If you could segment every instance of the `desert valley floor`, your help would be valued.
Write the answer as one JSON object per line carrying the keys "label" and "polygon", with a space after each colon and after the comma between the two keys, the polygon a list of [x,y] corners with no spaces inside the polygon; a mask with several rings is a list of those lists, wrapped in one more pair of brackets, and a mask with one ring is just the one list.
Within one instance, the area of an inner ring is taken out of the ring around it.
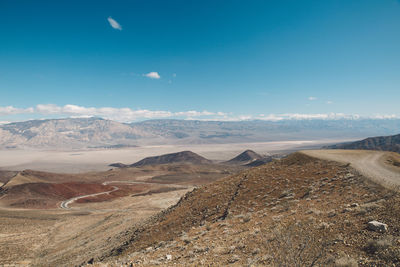
{"label": "desert valley floor", "polygon": [[[0,172],[0,266],[75,266],[86,265],[105,266],[204,265],[219,266],[228,264],[254,266],[262,265],[277,266],[282,262],[286,266],[383,266],[400,264],[400,219],[397,205],[399,197],[397,193],[400,179],[400,156],[392,152],[330,150],[310,150],[289,154],[293,150],[322,144],[299,143],[245,144],[226,146],[194,146],[190,148],[199,154],[184,149],[189,147],[154,147],[143,149],[68,152],[40,151],[41,159],[32,162],[32,150],[25,159],[19,158],[21,151],[10,151],[8,160],[5,152],[1,156],[9,166]],[[370,231],[368,223],[375,220],[385,224],[384,230]],[[81,168],[67,169],[74,165],[83,166],[92,159],[97,171]],[[47,167],[57,162],[62,163],[62,157],[72,157],[63,165],[56,165],[57,172],[49,172]],[[16,166],[28,167],[37,164],[38,170],[27,169],[18,170]],[[260,154],[250,150],[242,151],[243,147],[256,149]],[[281,152],[276,156],[271,156],[268,152]],[[10,159],[17,159],[13,168]],[[383,176],[392,177],[389,182]],[[174,152],[165,155],[161,152]]]}
{"label": "desert valley floor", "polygon": [[149,146],[115,149],[81,150],[64,151],[46,150],[41,151],[35,150],[0,150],[0,170],[18,170],[31,169],[54,172],[65,173],[75,173],[91,171],[104,171],[109,169],[109,164],[115,162],[128,163],[132,163],[146,157],[188,150],[192,151],[212,160],[222,161],[231,158],[247,149],[255,150],[259,153],[264,154],[285,153],[308,148],[317,148],[328,144],[332,144],[350,140],[330,139],[325,140],[284,141],[254,143],[213,144],[189,145],[173,145]]}

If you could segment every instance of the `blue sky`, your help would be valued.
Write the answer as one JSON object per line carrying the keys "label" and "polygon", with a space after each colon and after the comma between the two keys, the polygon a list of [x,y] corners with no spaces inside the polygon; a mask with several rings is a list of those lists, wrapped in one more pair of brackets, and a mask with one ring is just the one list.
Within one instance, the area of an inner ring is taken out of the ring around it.
{"label": "blue sky", "polygon": [[363,116],[400,116],[400,0],[367,0],[237,1],[193,1],[189,0],[175,1],[35,1],[1,0],[0,5],[0,121],[5,121],[72,116],[99,116],[122,121],[129,121],[156,118],[241,119],[309,118],[352,116],[356,114]]}

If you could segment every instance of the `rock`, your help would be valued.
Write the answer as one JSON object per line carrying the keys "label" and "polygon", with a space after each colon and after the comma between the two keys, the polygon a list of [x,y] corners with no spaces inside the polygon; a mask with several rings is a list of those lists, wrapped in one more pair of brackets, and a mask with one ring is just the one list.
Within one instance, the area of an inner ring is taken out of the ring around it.
{"label": "rock", "polygon": [[386,232],[388,227],[387,224],[382,223],[374,220],[375,221],[372,221],[368,222],[368,229],[374,231],[380,232],[382,233]]}
{"label": "rock", "polygon": [[325,222],[321,222],[319,225],[319,229],[327,229],[331,226],[329,224]]}
{"label": "rock", "polygon": [[328,211],[327,217],[328,215],[328,217],[332,217],[336,216],[336,211],[335,210],[332,210]]}
{"label": "rock", "polygon": [[353,210],[350,208],[344,208],[342,212],[343,213],[350,212]]}
{"label": "rock", "polygon": [[157,260],[150,260],[150,264],[153,265],[161,265],[161,262]]}
{"label": "rock", "polygon": [[240,257],[237,255],[231,255],[233,256],[229,259],[228,260],[229,263],[234,263],[240,260]]}
{"label": "rock", "polygon": [[259,254],[261,250],[259,248],[255,248],[252,252],[253,255]]}
{"label": "rock", "polygon": [[183,235],[180,239],[186,244],[187,244],[191,243],[191,239],[186,235]]}
{"label": "rock", "polygon": [[321,213],[321,211],[314,208],[312,208],[308,210],[307,209],[306,214],[311,214],[320,215]]}
{"label": "rock", "polygon": [[168,260],[172,260],[172,255],[168,254],[166,256],[167,261]]}
{"label": "rock", "polygon": [[193,246],[193,251],[196,253],[202,253],[208,251],[208,247],[204,247],[196,246],[197,245]]}

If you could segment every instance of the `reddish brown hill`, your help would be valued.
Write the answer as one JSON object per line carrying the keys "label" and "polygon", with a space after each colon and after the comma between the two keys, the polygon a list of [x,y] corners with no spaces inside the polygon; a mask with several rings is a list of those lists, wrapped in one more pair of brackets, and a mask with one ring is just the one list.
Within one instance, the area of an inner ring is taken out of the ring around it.
{"label": "reddish brown hill", "polygon": [[31,208],[56,208],[58,202],[81,195],[92,194],[111,190],[114,188],[109,185],[106,186],[101,184],[83,183],[62,183],[58,184],[54,183],[27,183],[13,186],[6,189],[3,193],[5,195],[2,201],[10,206],[24,208],[30,207]]}

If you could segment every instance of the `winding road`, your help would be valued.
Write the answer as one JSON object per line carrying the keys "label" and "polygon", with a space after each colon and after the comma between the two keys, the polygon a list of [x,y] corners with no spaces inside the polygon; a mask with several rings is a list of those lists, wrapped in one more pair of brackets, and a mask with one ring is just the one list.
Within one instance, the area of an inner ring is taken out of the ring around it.
{"label": "winding road", "polygon": [[400,189],[400,167],[396,167],[387,163],[387,158],[392,154],[390,152],[363,150],[306,150],[301,152],[307,155],[321,159],[334,161],[342,163],[350,163],[351,167],[352,167],[361,173],[361,174],[375,182],[380,184],[386,187]]}
{"label": "winding road", "polygon": [[138,181],[107,181],[102,183],[103,185],[116,184],[139,184],[156,185],[160,185],[172,187],[184,188],[188,188],[188,186],[181,185],[177,184],[164,184],[152,182]]}
{"label": "winding road", "polygon": [[[160,185],[168,187],[172,187],[185,189],[192,188],[189,186],[187,186],[175,184],[163,184],[153,183],[141,181],[107,181],[102,183],[102,185],[117,184],[139,184],[156,185]],[[84,198],[97,196],[105,194],[109,194],[120,189],[116,186],[113,186],[113,190],[97,193],[84,195],[71,198],[60,203],[60,208],[65,209],[70,209],[69,205],[78,200]]]}
{"label": "winding road", "polygon": [[65,209],[70,209],[69,206],[69,205],[78,200],[84,198],[97,196],[105,194],[109,194],[115,191],[119,190],[119,188],[115,186],[113,186],[113,190],[108,191],[104,192],[97,193],[85,195],[80,196],[69,199],[61,202],[60,207],[60,208]]}

